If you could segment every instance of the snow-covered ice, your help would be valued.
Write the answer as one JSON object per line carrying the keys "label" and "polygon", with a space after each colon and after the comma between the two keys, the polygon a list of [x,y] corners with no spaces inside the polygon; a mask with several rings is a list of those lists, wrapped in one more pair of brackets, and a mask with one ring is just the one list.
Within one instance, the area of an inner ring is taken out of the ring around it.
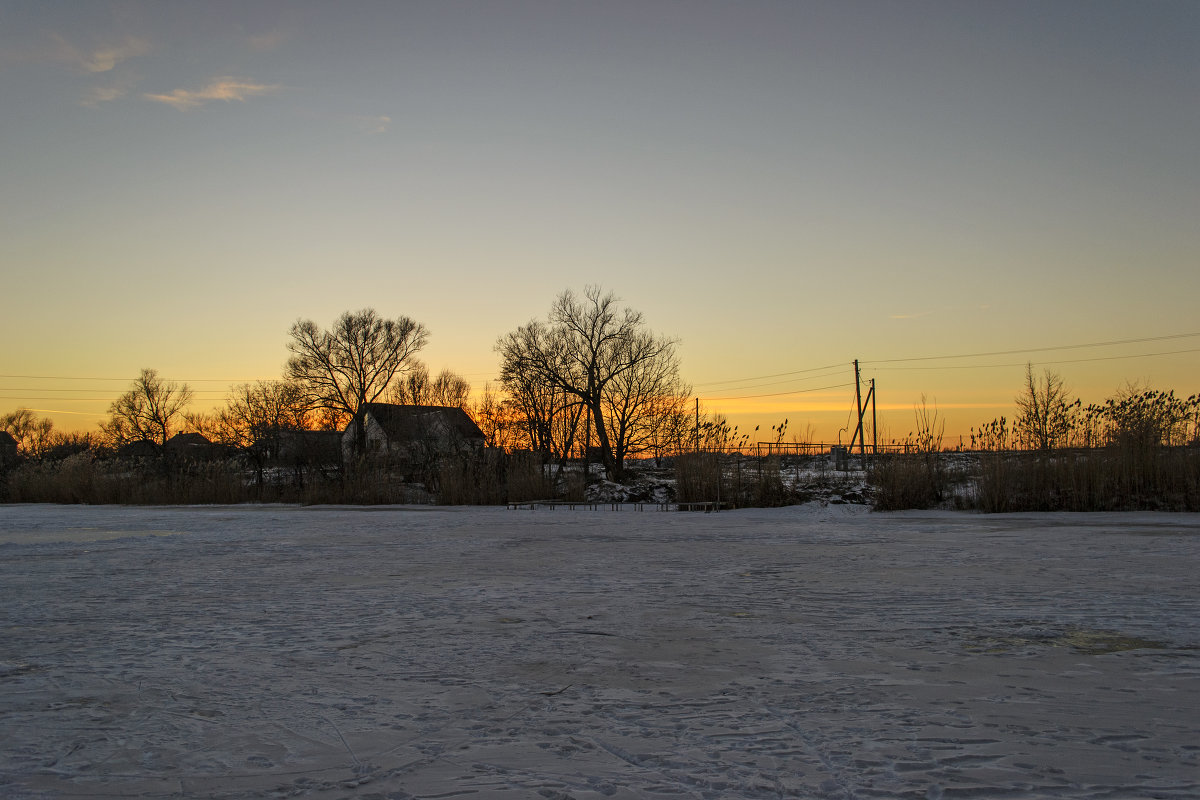
{"label": "snow-covered ice", "polygon": [[1180,798],[1200,795],[1200,514],[979,515],[949,512],[878,514],[853,506],[813,506],[707,514],[568,509],[249,507],[164,508],[0,506],[0,797],[620,798]]}

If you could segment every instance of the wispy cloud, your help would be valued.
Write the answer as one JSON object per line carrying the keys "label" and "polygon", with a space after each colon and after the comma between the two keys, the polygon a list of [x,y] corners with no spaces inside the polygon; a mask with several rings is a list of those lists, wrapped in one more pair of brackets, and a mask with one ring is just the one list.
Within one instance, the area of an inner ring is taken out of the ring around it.
{"label": "wispy cloud", "polygon": [[87,93],[81,102],[85,107],[94,108],[103,103],[114,101],[124,96],[128,93],[126,89],[120,86],[112,86],[108,87],[98,87],[94,88]]}
{"label": "wispy cloud", "polygon": [[929,315],[934,312],[926,311],[924,312],[894,314],[890,315],[890,319],[899,320],[918,319]]}
{"label": "wispy cloud", "polygon": [[93,73],[101,73],[110,71],[123,61],[150,53],[151,46],[148,40],[134,36],[127,36],[120,41],[102,44],[89,49],[84,49],[76,46],[57,33],[50,35],[55,44],[54,57],[85,71]]}
{"label": "wispy cloud", "polygon": [[383,115],[373,116],[354,116],[355,123],[360,131],[368,135],[376,135],[384,133],[388,130],[391,124],[392,120],[390,116]]}
{"label": "wispy cloud", "polygon": [[170,105],[181,111],[189,110],[213,101],[244,101],[251,97],[272,93],[281,87],[276,84],[263,84],[232,77],[221,77],[215,79],[203,88],[198,90],[176,89],[171,92],[163,94],[148,93],[142,94],[145,99]]}

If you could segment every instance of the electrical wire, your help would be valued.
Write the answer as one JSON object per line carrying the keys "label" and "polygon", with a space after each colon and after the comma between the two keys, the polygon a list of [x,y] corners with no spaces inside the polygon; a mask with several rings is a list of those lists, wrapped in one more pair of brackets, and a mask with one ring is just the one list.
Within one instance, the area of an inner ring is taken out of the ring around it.
{"label": "electrical wire", "polygon": [[[0,396],[0,400],[33,401],[43,402],[47,401],[70,402],[98,402],[111,403],[114,399],[112,396],[104,397],[74,398],[34,396],[19,395],[15,396]],[[195,400],[216,400],[221,398],[192,398]]]}
{"label": "electrical wire", "polygon": [[794,391],[731,397],[700,397],[701,400],[719,401],[732,400],[748,399],[768,397],[789,396],[800,394],[809,393],[853,386],[853,382],[829,386],[806,389]]}
{"label": "electrical wire", "polygon": [[757,388],[790,384],[800,381],[817,380],[831,377],[835,375],[842,374],[847,370],[844,366],[843,368],[834,372],[827,372],[818,374],[807,378],[793,379],[740,386],[734,386],[723,389],[713,389],[709,391],[713,393]]}
{"label": "electrical wire", "polygon": [[876,371],[941,370],[983,369],[1025,367],[1029,363],[1035,366],[1069,364],[1132,359],[1195,353],[1200,352],[1200,347],[1191,349],[1153,353],[1145,353],[1078,359],[1058,360],[1054,361],[991,364],[955,365],[938,366],[888,367],[872,367]]}
{"label": "electrical wire", "polygon": [[[25,379],[48,380],[85,380],[134,382],[137,377],[97,377],[75,376],[33,375],[22,375],[0,374],[0,379]],[[262,380],[280,380],[278,379],[248,378],[215,378],[195,379],[161,378],[161,380],[172,382],[199,383],[206,382],[233,383],[247,383]]]}
{"label": "electrical wire", "polygon": [[839,367],[843,367],[850,362],[845,362],[824,366],[795,371],[771,374],[718,381],[702,382],[694,386],[709,386],[718,384],[735,383],[739,383],[745,381],[750,381],[815,372],[832,369]]}
{"label": "electrical wire", "polygon": [[999,351],[952,355],[929,356],[873,360],[860,360],[860,365],[910,362],[915,361],[946,360],[964,358],[974,358],[1025,353],[1046,352],[1060,350],[1122,345],[1200,337],[1200,332],[1188,333],[1101,342]]}
{"label": "electrical wire", "polygon": [[[66,389],[39,387],[34,388],[24,387],[0,387],[0,392],[19,392],[17,391],[68,393],[75,392],[87,392],[104,391],[100,389],[90,388]],[[207,390],[202,389],[190,391],[192,395],[224,395],[226,391],[217,389]]]}

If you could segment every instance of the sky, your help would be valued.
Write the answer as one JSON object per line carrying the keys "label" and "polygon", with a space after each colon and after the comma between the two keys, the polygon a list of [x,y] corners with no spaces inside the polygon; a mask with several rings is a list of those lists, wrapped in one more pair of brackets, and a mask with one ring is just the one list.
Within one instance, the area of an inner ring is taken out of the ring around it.
{"label": "sky", "polygon": [[864,393],[873,378],[882,438],[904,438],[924,397],[954,437],[1011,410],[1028,362],[1056,371],[1085,403],[1102,401],[1130,383],[1193,394],[1200,387],[1200,4],[1190,0],[1011,2],[539,2],[532,0],[404,2],[0,2],[0,413],[28,406],[63,429],[92,429],[143,367],[190,385],[199,411],[221,405],[231,385],[282,375],[289,327],[299,318],[329,326],[341,312],[365,308],[421,321],[432,335],[421,357],[433,372],[449,367],[479,387],[498,376],[497,337],[545,314],[558,293],[598,284],[641,312],[654,331],[678,339],[683,374],[707,411],[721,413],[758,439],[786,417],[788,435],[847,442],[852,431],[855,358],[860,361]]}

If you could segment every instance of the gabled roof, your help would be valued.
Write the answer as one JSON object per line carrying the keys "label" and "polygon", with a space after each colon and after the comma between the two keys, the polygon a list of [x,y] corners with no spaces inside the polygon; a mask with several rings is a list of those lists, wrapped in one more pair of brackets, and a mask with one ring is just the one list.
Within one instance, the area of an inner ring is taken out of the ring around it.
{"label": "gabled roof", "polygon": [[356,416],[356,420],[369,413],[392,441],[410,441],[426,437],[435,422],[439,422],[447,429],[467,440],[484,438],[483,432],[460,407],[402,405],[377,403],[363,404]]}
{"label": "gabled roof", "polygon": [[212,443],[208,438],[199,433],[194,432],[190,433],[180,433],[170,438],[166,443],[166,447],[173,448],[210,447]]}

